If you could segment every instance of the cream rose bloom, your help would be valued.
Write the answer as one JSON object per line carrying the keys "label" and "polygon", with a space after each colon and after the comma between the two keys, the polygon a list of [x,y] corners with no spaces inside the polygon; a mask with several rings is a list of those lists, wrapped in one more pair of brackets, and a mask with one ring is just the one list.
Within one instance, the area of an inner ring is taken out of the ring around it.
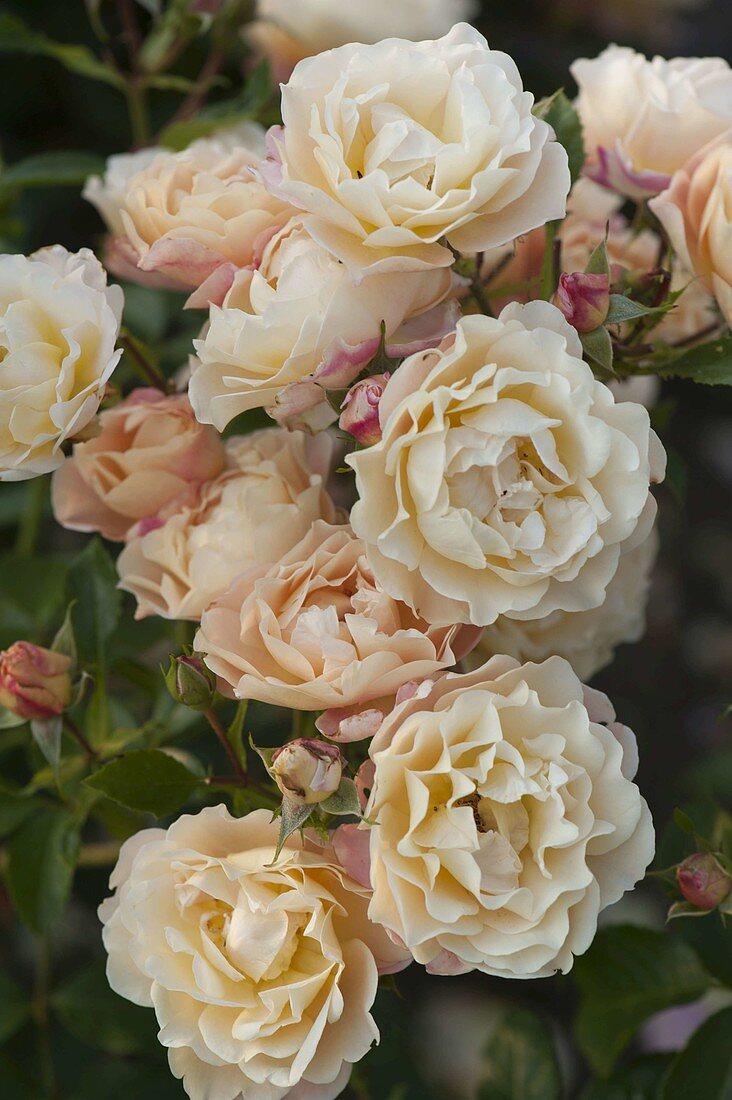
{"label": "cream rose bloom", "polygon": [[253,263],[263,238],[291,217],[290,207],[265,189],[255,174],[264,154],[264,130],[251,122],[230,132],[197,141],[181,152],[158,150],[111,158],[105,178],[90,177],[83,195],[98,208],[112,235],[107,258],[110,269],[139,282],[154,281],[182,289],[205,287],[189,304],[205,305],[208,295],[219,301],[235,270]]}
{"label": "cream rose bloom", "polygon": [[453,280],[448,269],[368,275],[356,286],[345,266],[314,242],[300,222],[295,219],[266,245],[258,270],[240,271],[220,308],[212,307],[209,327],[202,340],[194,342],[198,354],[188,391],[198,419],[222,429],[240,412],[263,406],[274,413],[286,387],[314,377],[330,387],[345,388],[378,350],[383,325],[390,347],[403,352],[436,344],[456,321],[455,303],[439,308],[451,289]]}
{"label": "cream rose bloom", "polygon": [[54,470],[64,462],[63,443],[81,432],[96,414],[107,383],[122,353],[115,349],[123,306],[122,289],[108,285],[104,269],[88,248],[72,254],[58,244],[29,255],[0,255],[0,481],[25,480]]}
{"label": "cream rose bloom", "polygon": [[507,613],[511,618],[538,619],[556,610],[585,611],[602,603],[622,552],[646,534],[656,508],[648,484],[663,475],[664,453],[643,406],[618,402],[583,360],[579,337],[553,305],[541,301],[505,307],[499,318],[465,317],[444,349],[407,358],[389,382],[380,403],[382,441],[345,459],[355,470],[359,499],[350,513],[353,530],[363,539],[377,580],[390,595],[404,601],[429,622],[488,625]]}
{"label": "cream rose bloom", "polygon": [[490,49],[482,35],[466,24],[459,24],[441,39],[416,43],[394,38],[372,45],[347,45],[299,63],[282,92],[283,132],[273,134],[274,158],[264,173],[274,191],[309,213],[308,229],[319,242],[353,268],[404,269],[415,266],[452,264],[452,252],[439,243],[444,237],[459,251],[480,251],[506,243],[521,234],[563,215],[570,182],[567,155],[546,123],[532,115],[533,96],[523,90],[518,70],[508,55]]}
{"label": "cream rose bloom", "polygon": [[457,627],[431,628],[405,606],[384,593],[375,582],[361,543],[346,526],[335,527],[319,521],[291,551],[274,564],[242,575],[221,598],[204,613],[195,645],[227,694],[302,710],[341,708],[394,695],[405,682],[422,679],[454,664]]}
{"label": "cream rose bloom", "polygon": [[636,199],[661,192],[667,185],[671,175],[704,145],[725,131],[732,122],[732,70],[722,58],[677,58],[669,61],[657,56],[651,60],[629,48],[610,45],[595,59],[578,59],[570,68],[580,90],[576,105],[583,125],[587,160],[585,172],[600,183]]}
{"label": "cream rose bloom", "polygon": [[732,128],[725,136],[700,152],[675,174],[668,189],[649,205],[663,225],[682,260],[714,295],[727,322],[732,326]]}
{"label": "cream rose bloom", "polygon": [[368,891],[346,875],[330,850],[290,836],[276,865],[272,864],[279,828],[265,809],[236,819],[221,805],[179,819],[168,829],[147,829],[125,842],[109,884],[114,893],[100,907],[109,983],[117,993],[137,1004],[154,1008],[172,1071],[192,1100],[240,1100],[241,1096],[269,1100],[334,1100],[345,1087],[352,1067],[379,1037],[371,1012],[379,974],[403,968],[406,956],[367,915]]}
{"label": "cream rose bloom", "polygon": [[645,632],[647,603],[652,571],[658,553],[658,537],[655,528],[638,546],[621,555],[616,573],[608,585],[605,601],[599,607],[574,613],[556,611],[540,619],[523,622],[501,617],[486,629],[474,652],[470,656],[470,666],[474,669],[494,654],[506,654],[522,662],[540,662],[553,655],[558,655],[568,661],[581,680],[587,681],[613,660],[616,646],[639,641]]}
{"label": "cream rose bloom", "polygon": [[368,911],[435,973],[458,973],[476,969],[490,975],[529,979],[567,971],[593,940],[600,911],[620,898],[642,876],[654,853],[654,835],[649,809],[632,780],[638,761],[632,732],[614,723],[614,713],[605,695],[584,689],[568,663],[560,658],[522,666],[508,657],[497,657],[472,674],[443,676],[391,712],[370,747],[376,771],[366,815],[375,822],[370,832],[372,901]]}
{"label": "cream rose bloom", "polygon": [[246,37],[254,48],[269,58],[277,80],[287,80],[295,64],[306,57],[353,42],[374,43],[386,38],[396,37],[414,40],[440,37],[456,23],[471,16],[477,6],[474,0],[390,0],[374,0],[370,4],[356,3],[345,4],[340,0],[258,0],[255,21],[246,28]]}
{"label": "cream rose bloom", "polygon": [[197,422],[186,395],[166,396],[154,388],[142,388],[134,391],[119,404],[102,412],[99,419],[100,431],[94,438],[76,445],[72,455],[53,476],[52,499],[56,520],[67,528],[84,531],[100,531],[107,539],[122,540],[138,521],[155,516],[185,494],[190,486],[215,478],[226,464],[226,450],[218,432]]}
{"label": "cream rose bloom", "polygon": [[325,433],[314,437],[272,428],[227,441],[228,469],[201,488],[191,488],[189,501],[163,510],[162,516],[139,523],[117,561],[121,587],[137,597],[137,619],[154,613],[165,618],[199,620],[204,609],[227,589],[238,574],[253,567],[275,563],[306,534],[314,520],[338,521],[337,511],[325,487],[332,454],[332,441]]}

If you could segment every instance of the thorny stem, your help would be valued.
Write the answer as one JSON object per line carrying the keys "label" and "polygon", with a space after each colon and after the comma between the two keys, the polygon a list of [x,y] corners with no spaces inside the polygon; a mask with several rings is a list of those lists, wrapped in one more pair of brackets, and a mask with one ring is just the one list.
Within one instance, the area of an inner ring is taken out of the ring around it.
{"label": "thorny stem", "polygon": [[63,725],[66,730],[77,742],[83,750],[90,762],[96,760],[98,754],[81,731],[75,722],[66,714],[63,715]]}
{"label": "thorny stem", "polygon": [[696,343],[701,340],[718,332],[721,326],[721,320],[714,320],[710,325],[687,337],[670,345],[674,348],[679,349],[685,348]]}
{"label": "thorny stem", "polygon": [[241,765],[225,731],[213,709],[209,708],[203,712],[204,716],[219,740],[227,755],[233,769],[234,774],[237,780],[245,787],[248,783],[248,777],[247,773]]}

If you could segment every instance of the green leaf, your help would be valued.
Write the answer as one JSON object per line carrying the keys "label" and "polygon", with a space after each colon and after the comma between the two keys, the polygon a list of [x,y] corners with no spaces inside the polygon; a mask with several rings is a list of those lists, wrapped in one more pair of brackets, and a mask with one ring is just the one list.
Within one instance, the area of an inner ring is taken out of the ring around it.
{"label": "green leaf", "polygon": [[662,314],[668,311],[665,307],[648,307],[621,294],[611,294],[609,311],[604,324],[620,324],[653,314]]}
{"label": "green leaf", "polygon": [[246,747],[244,741],[244,725],[248,709],[248,700],[243,700],[238,703],[234,718],[229,726],[227,730],[227,738],[233,749],[237,759],[245,774],[248,769],[248,764]]}
{"label": "green leaf", "polygon": [[0,972],[0,1043],[3,1043],[24,1024],[30,1013],[30,1005],[26,996],[8,976]]}
{"label": "green leaf", "polygon": [[99,962],[76,974],[54,991],[51,1001],[52,1008],[66,1029],[77,1038],[112,1055],[129,1055],[149,1050],[155,1029],[154,1017],[149,1009],[139,1007],[120,997],[112,991],[106,978],[104,964]]}
{"label": "green leaf", "polygon": [[562,1083],[551,1034],[546,1024],[534,1013],[519,1009],[507,1013],[492,1036],[485,1050],[485,1070],[476,1094],[478,1100],[559,1100],[562,1094]]}
{"label": "green leaf", "polygon": [[287,838],[302,827],[310,816],[314,808],[314,805],[301,805],[293,802],[283,797],[281,809],[281,829],[272,863],[276,863]]}
{"label": "green leaf", "polygon": [[199,778],[179,761],[161,750],[153,749],[132,750],[109,763],[85,780],[86,785],[130,809],[154,814],[160,816],[174,812],[188,799],[200,782]]}
{"label": "green leaf", "polygon": [[160,139],[161,143],[176,150],[183,149],[196,139],[207,136],[219,129],[234,126],[244,121],[256,118],[272,97],[272,81],[270,67],[265,58],[254,70],[249,77],[241,93],[234,98],[213,104],[200,110],[194,119],[170,124],[162,133]]}
{"label": "green leaf", "polygon": [[600,274],[606,275],[610,279],[611,272],[607,252],[607,237],[608,227],[606,227],[604,239],[597,245],[591,254],[585,269],[585,273]]}
{"label": "green leaf", "polygon": [[673,812],[673,821],[680,830],[689,835],[694,836],[696,832],[695,827],[689,815],[680,808],[676,807]]}
{"label": "green leaf", "polygon": [[318,804],[320,808],[328,813],[338,816],[349,815],[361,816],[361,807],[357,789],[353,780],[343,776],[336,792],[328,798]]}
{"label": "green leaf", "polygon": [[572,182],[578,178],[583,167],[585,158],[583,130],[579,115],[562,88],[549,97],[537,103],[533,111],[536,116],[544,119],[553,129],[558,140],[567,151]]}
{"label": "green leaf", "polygon": [[61,752],[62,720],[59,715],[43,720],[31,720],[30,725],[31,733],[35,742],[41,751],[48,764],[56,771],[59,767]]}
{"label": "green leaf", "polygon": [[261,759],[268,773],[271,771],[272,759],[279,746],[271,747],[258,747],[254,742],[251,733],[249,736],[249,744],[252,749]]}
{"label": "green leaf", "polygon": [[632,926],[612,926],[599,931],[590,950],[575,963],[574,976],[580,992],[580,1006],[576,1024],[577,1041],[590,1064],[599,1074],[606,1075],[611,1071],[618,1056],[642,1023],[651,1015],[661,1010],[697,999],[709,986],[710,978],[697,956],[687,945],[666,933]]}
{"label": "green leaf", "polygon": [[67,584],[69,599],[76,601],[72,613],[72,622],[82,664],[101,662],[106,644],[115,632],[121,615],[122,598],[117,586],[117,575],[115,567],[100,539],[94,538],[76,558],[70,570]]}
{"label": "green leaf", "polygon": [[0,729],[11,729],[26,724],[27,720],[4,707],[0,707]]}
{"label": "green leaf", "polygon": [[732,385],[732,333],[710,342],[699,345],[670,362],[657,366],[657,372],[660,377],[685,379],[708,385]]}
{"label": "green leaf", "polygon": [[621,1069],[608,1080],[591,1082],[581,1094],[581,1100],[657,1100],[659,1086],[672,1060],[672,1056],[665,1054],[654,1054],[640,1058],[630,1065]]}
{"label": "green leaf", "polygon": [[15,834],[9,843],[6,879],[12,901],[21,918],[32,930],[40,933],[50,930],[63,913],[69,897],[79,848],[79,825],[63,807],[42,807]]}
{"label": "green leaf", "polygon": [[37,802],[23,795],[17,795],[7,791],[0,791],[0,838],[7,837],[17,830],[29,816],[31,816],[38,806]]}
{"label": "green leaf", "polygon": [[69,657],[71,661],[70,675],[74,677],[78,661],[78,652],[73,628],[72,617],[74,602],[72,601],[67,608],[63,623],[55,635],[51,645],[52,651]]}
{"label": "green leaf", "polygon": [[709,1018],[694,1034],[686,1047],[674,1061],[660,1091],[659,1100],[730,1100],[732,1093],[732,1007],[728,1007]]}
{"label": "green leaf", "polygon": [[120,89],[124,88],[124,80],[117,72],[97,57],[86,47],[82,45],[59,43],[28,27],[19,17],[9,14],[0,14],[0,52],[9,53],[20,53],[48,56],[58,61],[68,70],[85,77],[106,83]]}
{"label": "green leaf", "polygon": [[4,168],[0,173],[0,197],[4,192],[18,188],[57,186],[82,186],[89,176],[103,172],[105,160],[93,154],[81,151],[49,151],[33,155]]}
{"label": "green leaf", "polygon": [[604,370],[613,373],[613,350],[611,338],[607,330],[603,325],[590,332],[580,334],[581,343],[586,356]]}

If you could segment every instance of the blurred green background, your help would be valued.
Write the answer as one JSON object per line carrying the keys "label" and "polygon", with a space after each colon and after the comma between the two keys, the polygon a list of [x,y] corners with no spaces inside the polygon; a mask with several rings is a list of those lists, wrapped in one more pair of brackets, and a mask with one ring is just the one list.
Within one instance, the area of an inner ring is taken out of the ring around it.
{"label": "blurred green background", "polygon": [[[640,783],[663,835],[675,805],[695,803],[702,819],[713,799],[732,809],[732,752],[721,712],[732,700],[732,425],[730,392],[682,383],[666,386],[654,418],[671,455],[670,479],[659,492],[662,551],[651,596],[648,634],[641,644],[621,649],[614,664],[596,679],[613,701],[620,718],[637,732],[640,745]],[[456,979],[430,979],[415,966],[382,994],[377,1011],[383,1043],[359,1069],[348,1095],[363,1100],[438,1100],[471,1096],[481,1073],[484,1044],[507,1001],[541,1011],[551,1023],[570,1097],[581,1095],[588,1071],[568,1037],[578,994],[570,979],[508,983],[474,975]],[[95,907],[104,895],[108,871],[82,868],[77,875],[73,906],[54,934],[54,977],[62,985],[61,1007],[50,1029],[60,1097],[148,1100],[183,1096],[155,1042],[152,1014],[129,1005],[108,993],[100,969],[79,969],[102,957]],[[476,21],[494,47],[510,52],[537,98],[562,85],[573,91],[567,68],[575,56],[594,55],[610,40],[669,55],[732,54],[732,13],[727,0],[486,0]],[[68,73],[50,58],[4,55],[0,103],[0,149],[6,165],[41,150],[89,150],[103,157],[130,147],[126,102],[115,90]],[[98,243],[102,224],[75,187],[30,189],[0,212],[0,237],[6,250],[27,251],[57,241],[72,249]],[[0,644],[7,645],[35,622],[21,591],[39,586],[39,574],[31,561],[25,574],[11,550],[30,487],[4,484],[0,488]],[[130,289],[127,323],[146,340],[163,346],[167,365],[182,363],[198,318],[180,319],[180,300]],[[54,39],[96,47],[83,0],[22,0],[0,4],[0,12],[13,12]],[[0,1053],[0,1094],[5,1100],[40,1095],[35,1079],[36,1041],[30,1025],[18,1031]],[[678,923],[669,934],[695,942],[712,969],[729,965],[730,940],[714,917]],[[20,979],[31,964],[33,943],[18,926],[0,887],[0,926],[3,960]],[[666,903],[658,888],[645,884],[606,918],[662,928]],[[85,541],[45,523],[39,549],[57,554],[59,564]],[[640,1040],[647,1053],[673,1047],[684,1021],[663,1019]],[[161,623],[120,642],[138,651],[142,638],[155,654],[173,643],[173,632]],[[180,100],[174,93],[155,92],[152,100],[154,124],[162,125]],[[203,46],[194,44],[177,71],[194,74],[201,65]],[[678,834],[665,845],[663,863],[688,851]],[[253,708],[258,737],[275,737],[276,728],[263,729],[263,711]],[[226,73],[236,83],[240,69],[233,63]]]}

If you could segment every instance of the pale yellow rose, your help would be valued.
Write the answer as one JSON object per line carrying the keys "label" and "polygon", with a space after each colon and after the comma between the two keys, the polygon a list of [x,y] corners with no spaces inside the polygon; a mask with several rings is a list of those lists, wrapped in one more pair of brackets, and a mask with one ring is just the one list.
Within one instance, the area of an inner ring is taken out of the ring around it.
{"label": "pale yellow rose", "polygon": [[432,628],[412,614],[405,605],[389,597],[377,586],[364,553],[364,547],[347,526],[335,527],[319,521],[293,549],[274,564],[244,574],[204,613],[195,646],[209,668],[219,677],[221,690],[242,699],[253,699],[301,710],[341,708],[394,695],[405,682],[422,679],[454,664],[457,627]]}
{"label": "pale yellow rose", "polygon": [[135,529],[117,561],[121,587],[136,596],[138,619],[155,613],[166,618],[198,620],[206,607],[226,590],[236,575],[253,567],[275,563],[306,534],[315,519],[337,522],[338,513],[325,487],[332,453],[332,440],[325,434],[316,437],[271,428],[227,441],[228,468],[214,480],[192,490],[186,504],[174,503],[156,520],[144,521]]}
{"label": "pale yellow rose", "polygon": [[104,179],[90,177],[83,195],[98,208],[111,233],[107,256],[108,266],[122,276],[140,281],[191,289],[205,287],[189,304],[205,306],[207,297],[220,300],[236,269],[252,264],[265,237],[292,215],[290,207],[265,189],[255,173],[264,155],[264,130],[251,122],[230,132],[197,141],[181,152],[158,150],[111,158]]}
{"label": "pale yellow rose", "polygon": [[57,469],[64,461],[62,445],[84,429],[96,414],[109,379],[122,353],[115,349],[123,306],[122,289],[108,285],[104,269],[87,248],[72,254],[58,244],[29,255],[0,255],[0,482],[28,479]]}
{"label": "pale yellow rose", "polygon": [[345,267],[314,241],[296,218],[266,245],[259,268],[239,272],[220,309],[212,307],[209,327],[201,340],[194,342],[198,354],[188,392],[199,419],[223,429],[236,415],[251,408],[264,407],[276,415],[287,387],[314,378],[328,388],[346,388],[377,351],[384,331],[390,349],[404,354],[418,347],[434,346],[456,322],[454,303],[439,308],[453,286],[449,269],[371,275],[356,284]]}
{"label": "pale yellow rose", "polygon": [[628,47],[610,45],[594,59],[579,59],[572,64],[571,72],[580,90],[576,104],[583,126],[587,162],[584,171],[599,183],[635,198],[643,198],[660,192],[667,186],[671,175],[703,146],[727,130],[732,122],[732,70],[722,58],[648,58]]}
{"label": "pale yellow rose", "polygon": [[345,3],[341,0],[258,0],[255,21],[246,28],[246,36],[251,45],[270,60],[277,81],[286,81],[298,61],[326,50],[353,42],[374,43],[386,38],[396,37],[413,40],[438,37],[446,33],[456,23],[469,17],[478,7],[474,0],[373,0],[369,3],[357,2]]}
{"label": "pale yellow rose", "polygon": [[107,539],[122,540],[138,521],[155,517],[164,509],[187,492],[190,486],[216,477],[226,465],[226,450],[218,432],[197,422],[186,395],[165,396],[157,389],[144,388],[133,391],[125,400],[101,413],[99,420],[100,432],[90,440],[76,445],[72,455],[54,475],[52,489],[54,513],[58,522],[69,529],[101,532]]}
{"label": "pale yellow rose", "polygon": [[109,983],[120,996],[156,1011],[159,1041],[168,1049],[170,1067],[191,1100],[240,1100],[241,1096],[270,1100],[336,1100],[346,1085],[353,1066],[380,1037],[370,1010],[376,994],[378,974],[402,969],[409,959],[367,915],[368,891],[344,872],[331,849],[291,835],[276,864],[272,864],[279,830],[269,811],[259,810],[237,819],[221,805],[179,819],[168,829],[146,829],[125,842],[109,882],[114,893],[100,907]]}
{"label": "pale yellow rose", "polygon": [[399,938],[431,972],[447,974],[478,970],[496,976],[530,979],[570,970],[574,957],[587,950],[596,932],[598,914],[639,881],[654,853],[654,834],[649,810],[632,779],[638,763],[632,731],[615,724],[613,710],[605,696],[584,689],[568,663],[560,658],[522,666],[508,657],[497,657],[467,676],[448,674],[426,685],[389,715],[369,748],[376,769],[366,816],[375,823],[370,830],[372,898],[369,915]]}
{"label": "pale yellow rose", "polygon": [[550,220],[563,217],[570,181],[566,150],[554,140],[550,127],[532,114],[533,96],[524,91],[516,65],[508,55],[491,49],[480,33],[462,22],[439,40],[414,43],[394,38],[372,45],[348,45],[300,62],[282,91],[283,130],[272,134],[273,157],[264,172],[271,189],[308,212],[307,225],[314,238],[354,269],[406,270],[412,267],[452,264],[453,256],[443,239],[459,251],[480,251],[501,245]]}
{"label": "pale yellow rose", "polygon": [[353,530],[362,538],[377,580],[390,595],[405,602],[429,622],[488,625],[507,613],[511,618],[536,619],[556,610],[583,611],[601,604],[622,552],[647,531],[656,508],[648,486],[663,475],[664,454],[644,408],[631,402],[616,403],[608,387],[597,381],[583,358],[579,337],[553,305],[537,301],[507,306],[499,318],[465,317],[443,349],[410,357],[397,369],[380,400],[381,441],[346,458],[355,471],[359,499],[350,513]]}
{"label": "pale yellow rose", "polygon": [[715,297],[727,322],[732,325],[732,129],[725,136],[700,152],[675,174],[668,188],[649,205],[662,223],[682,261],[704,284]]}
{"label": "pale yellow rose", "polygon": [[587,681],[613,660],[616,647],[621,644],[639,641],[645,632],[647,603],[652,571],[658,553],[658,537],[655,528],[639,545],[621,555],[617,570],[608,586],[604,602],[599,607],[575,613],[556,611],[538,620],[518,621],[503,617],[487,628],[469,660],[471,668],[476,668],[494,654],[506,654],[522,662],[540,662],[555,654],[566,659],[581,679]]}

